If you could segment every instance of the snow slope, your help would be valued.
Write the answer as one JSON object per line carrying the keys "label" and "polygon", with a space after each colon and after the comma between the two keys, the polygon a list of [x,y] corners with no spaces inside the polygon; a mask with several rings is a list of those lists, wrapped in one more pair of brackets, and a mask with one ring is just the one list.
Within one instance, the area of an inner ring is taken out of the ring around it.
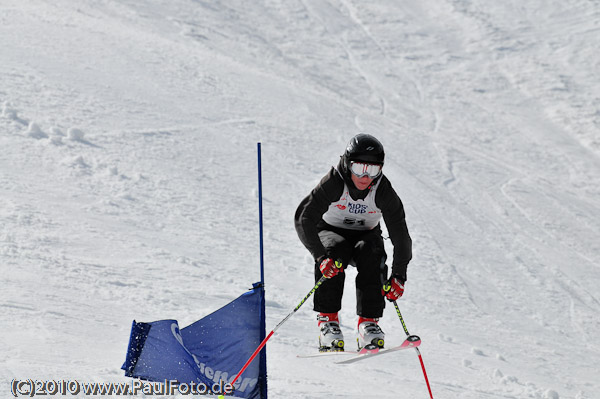
{"label": "snow slope", "polygon": [[[281,320],[312,287],[312,260],[295,235],[292,216],[298,203],[337,160],[351,136],[362,131],[376,135],[387,149],[386,172],[404,201],[415,249],[405,296],[399,303],[409,330],[423,339],[422,352],[436,398],[597,398],[600,387],[600,157],[600,4],[592,0],[546,1],[423,0],[418,2],[341,0],[175,1],[3,0],[0,4],[0,359],[0,395],[7,398],[12,378],[126,381],[121,370],[132,320],[150,321],[174,317],[184,327],[235,298],[259,279],[256,142],[262,142],[268,330]],[[427,398],[427,392],[416,356],[409,351],[347,366],[334,365],[329,359],[298,359],[295,354],[313,350],[317,333],[310,304],[288,321],[268,343],[269,396],[291,398]],[[341,322],[350,343],[356,321],[351,277],[348,281]],[[389,343],[401,342],[404,333],[391,307],[381,322]]]}

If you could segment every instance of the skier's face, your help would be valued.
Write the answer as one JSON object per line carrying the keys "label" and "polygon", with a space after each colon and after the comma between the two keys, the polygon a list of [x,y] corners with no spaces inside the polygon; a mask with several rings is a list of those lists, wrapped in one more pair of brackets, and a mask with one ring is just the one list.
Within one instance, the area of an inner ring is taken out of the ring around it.
{"label": "skier's face", "polygon": [[351,179],[357,189],[362,191],[363,190],[367,189],[369,186],[373,181],[374,180],[367,175],[366,175],[362,177],[357,177],[356,175],[352,174],[351,175]]}

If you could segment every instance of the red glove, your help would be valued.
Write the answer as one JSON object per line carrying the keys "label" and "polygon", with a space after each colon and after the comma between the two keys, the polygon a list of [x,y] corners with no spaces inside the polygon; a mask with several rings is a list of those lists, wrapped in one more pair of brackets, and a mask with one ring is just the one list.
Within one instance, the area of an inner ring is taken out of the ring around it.
{"label": "red glove", "polygon": [[319,267],[324,277],[331,278],[335,276],[339,273],[343,271],[342,266],[342,261],[335,261],[330,258],[325,258],[321,263]]}
{"label": "red glove", "polygon": [[395,277],[391,277],[384,285],[382,289],[382,295],[386,297],[390,301],[394,301],[403,295],[404,291],[404,285]]}

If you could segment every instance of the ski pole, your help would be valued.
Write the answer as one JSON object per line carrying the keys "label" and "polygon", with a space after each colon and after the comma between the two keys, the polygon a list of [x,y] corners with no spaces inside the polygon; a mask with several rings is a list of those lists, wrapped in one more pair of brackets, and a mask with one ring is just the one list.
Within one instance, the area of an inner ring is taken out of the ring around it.
{"label": "ski pole", "polygon": [[[327,278],[324,276],[322,276],[315,285],[310,291],[292,311],[282,320],[276,325],[260,344],[243,366],[231,383],[233,385],[236,381],[243,373],[265,345],[266,343],[280,326],[284,324],[307,300],[321,285]],[[336,262],[336,267],[341,268],[341,263]]]}
{"label": "ski pole", "polygon": [[[421,366],[427,386],[429,393],[431,399],[433,399],[433,397],[431,389],[426,371],[422,357],[418,347],[413,348],[416,350]],[[407,336],[410,336],[396,300],[393,301],[393,303],[400,321]]]}

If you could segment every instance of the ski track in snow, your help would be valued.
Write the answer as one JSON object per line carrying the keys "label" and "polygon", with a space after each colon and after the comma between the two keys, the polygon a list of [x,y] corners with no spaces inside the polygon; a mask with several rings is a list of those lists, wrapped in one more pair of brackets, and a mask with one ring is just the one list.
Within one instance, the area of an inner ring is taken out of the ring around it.
{"label": "ski track in snow", "polygon": [[[80,2],[7,0],[0,9],[0,259],[2,263],[0,396],[7,396],[12,378],[77,379],[84,381],[127,381],[120,368],[125,356],[131,322],[176,318],[183,327],[233,300],[259,279],[255,147],[262,141],[268,330],[278,323],[312,287],[312,260],[297,238],[293,226],[294,208],[338,158],[349,138],[360,130],[374,134],[386,145],[386,173],[403,199],[415,250],[405,296],[399,302],[409,330],[423,339],[421,349],[435,398],[556,398],[593,399],[598,389],[600,310],[600,107],[598,3],[581,0],[489,3],[481,0],[427,0],[417,3],[348,0],[239,2],[178,0],[162,4],[127,1]],[[267,344],[270,396],[292,398],[428,397],[417,358],[410,350],[344,367],[329,359],[298,359],[295,355],[314,350],[317,330],[309,302]],[[355,339],[354,270],[348,270],[341,324],[350,347]],[[400,342],[405,335],[392,309],[380,320],[390,346]]]}

